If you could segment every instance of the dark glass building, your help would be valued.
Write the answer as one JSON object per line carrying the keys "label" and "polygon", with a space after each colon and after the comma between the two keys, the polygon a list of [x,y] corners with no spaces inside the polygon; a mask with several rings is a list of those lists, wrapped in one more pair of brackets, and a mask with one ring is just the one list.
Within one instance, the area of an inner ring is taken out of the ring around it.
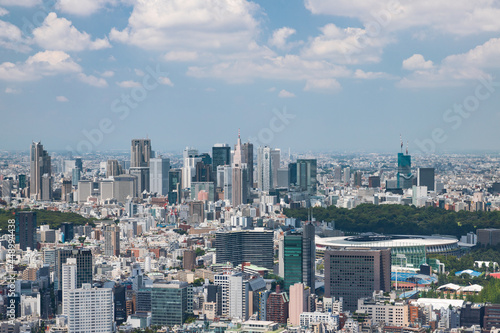
{"label": "dark glass building", "polygon": [[36,231],[37,225],[37,216],[36,212],[16,212],[15,219],[15,243],[20,245],[20,249],[24,251],[29,248],[35,251],[37,243]]}
{"label": "dark glass building", "polygon": [[[227,165],[231,165],[231,149],[229,145],[225,144],[218,144],[212,147],[212,169],[215,174],[217,172],[217,168],[218,166]],[[223,185],[221,184],[215,184],[220,187]],[[216,178],[214,174],[213,178],[216,182]]]}
{"label": "dark glass building", "polygon": [[167,326],[182,325],[191,311],[192,313],[192,287],[185,282],[175,281],[160,281],[154,283],[151,294],[152,325],[163,325]]}
{"label": "dark glass building", "polygon": [[398,153],[398,163],[397,184],[397,188],[402,189],[407,189],[413,187],[413,179],[414,177],[411,171],[411,155],[400,153]]}
{"label": "dark glass building", "polygon": [[427,190],[430,191],[434,191],[435,189],[435,169],[433,168],[418,168],[417,171],[417,186],[427,186]]}
{"label": "dark glass building", "polygon": [[74,227],[73,223],[67,222],[65,222],[61,224],[60,229],[61,231],[64,235],[64,242],[68,242],[74,239]]}
{"label": "dark glass building", "polygon": [[385,249],[373,250],[349,248],[347,249],[341,249],[327,250],[324,255],[325,265],[325,297],[343,297],[343,309],[353,311],[357,310],[357,302],[359,298],[372,297],[373,291],[380,290],[386,292],[390,292],[391,266],[391,249]]}
{"label": "dark glass building", "polygon": [[247,230],[242,231],[220,233],[216,233],[215,243],[216,253],[216,263],[223,263],[229,262],[235,266],[239,265],[243,262],[250,262],[254,265],[267,268],[273,270],[273,231],[261,231]]}
{"label": "dark glass building", "polygon": [[287,292],[292,284],[299,283],[303,283],[310,288],[314,294],[315,286],[315,229],[313,224],[309,223],[304,226],[303,231],[297,232],[293,232],[285,235],[283,241],[283,259],[282,263],[284,267],[284,287]]}
{"label": "dark glass building", "polygon": [[298,159],[296,164],[297,172],[297,185],[301,191],[305,191],[312,195],[316,194],[317,186],[317,159]]}
{"label": "dark glass building", "polygon": [[76,287],[80,289],[83,283],[88,283],[92,284],[93,280],[93,272],[92,253],[90,249],[57,249],[56,254],[56,275],[55,288],[59,290],[61,289],[62,265],[66,263],[67,258],[77,258],[77,283]]}

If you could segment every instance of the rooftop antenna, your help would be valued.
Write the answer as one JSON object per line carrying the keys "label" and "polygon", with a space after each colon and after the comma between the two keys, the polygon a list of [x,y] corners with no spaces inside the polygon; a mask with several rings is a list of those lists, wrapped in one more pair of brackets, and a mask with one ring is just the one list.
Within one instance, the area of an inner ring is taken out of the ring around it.
{"label": "rooftop antenna", "polygon": [[406,153],[407,156],[408,154],[408,141],[407,139]]}
{"label": "rooftop antenna", "polygon": [[403,151],[403,143],[402,136],[400,133],[400,137],[401,149],[401,154]]}
{"label": "rooftop antenna", "polygon": [[240,127],[238,130],[238,137],[240,140]]}

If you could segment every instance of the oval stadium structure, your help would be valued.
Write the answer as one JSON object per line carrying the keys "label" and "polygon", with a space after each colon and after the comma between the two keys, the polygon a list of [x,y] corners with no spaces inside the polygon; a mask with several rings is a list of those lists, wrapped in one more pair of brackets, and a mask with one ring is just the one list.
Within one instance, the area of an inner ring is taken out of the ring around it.
{"label": "oval stadium structure", "polygon": [[460,256],[461,252],[457,238],[442,236],[399,235],[385,235],[368,233],[355,236],[330,237],[326,238],[316,237],[316,245],[317,257],[323,257],[324,251],[328,248],[348,248],[352,247],[367,248],[391,248],[392,265],[401,265],[404,263],[409,267],[413,267],[417,268],[426,262],[426,257],[431,254],[454,255]]}

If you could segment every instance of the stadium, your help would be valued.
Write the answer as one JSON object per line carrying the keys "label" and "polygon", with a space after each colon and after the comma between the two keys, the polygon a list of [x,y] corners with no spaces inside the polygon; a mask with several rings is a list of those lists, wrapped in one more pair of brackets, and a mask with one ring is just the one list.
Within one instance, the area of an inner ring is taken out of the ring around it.
{"label": "stadium", "polygon": [[317,257],[323,257],[324,251],[328,248],[347,248],[351,247],[372,248],[390,248],[392,256],[392,265],[419,268],[421,264],[425,264],[427,256],[431,254],[453,255],[460,256],[462,251],[458,244],[458,240],[456,238],[441,236],[400,235],[385,235],[369,233],[355,236],[332,237],[324,238],[316,237],[316,247]]}

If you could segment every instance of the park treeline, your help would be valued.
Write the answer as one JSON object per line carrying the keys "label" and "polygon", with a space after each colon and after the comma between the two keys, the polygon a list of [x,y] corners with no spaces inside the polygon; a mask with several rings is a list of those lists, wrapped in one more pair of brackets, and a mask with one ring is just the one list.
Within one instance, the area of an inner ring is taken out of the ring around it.
{"label": "park treeline", "polygon": [[[51,229],[58,229],[63,222],[71,222],[75,225],[84,225],[88,223],[94,226],[93,219],[89,219],[79,215],[75,213],[55,211],[41,210],[35,210],[37,214],[37,226],[48,224]],[[30,211],[28,210],[6,210],[0,209],[0,234],[3,234],[7,232],[8,224],[8,219],[15,219],[15,211]]]}
{"label": "park treeline", "polygon": [[386,234],[430,235],[439,234],[459,237],[477,229],[488,228],[500,228],[500,211],[480,211],[476,212],[462,211],[456,212],[434,207],[418,208],[413,206],[397,205],[384,205],[362,204],[352,209],[338,208],[332,205],[326,208],[316,207],[309,210],[305,208],[293,209],[284,209],[284,214],[289,217],[297,218],[306,222],[310,213],[318,221],[335,222],[335,228],[349,233],[359,233],[370,232]]}

